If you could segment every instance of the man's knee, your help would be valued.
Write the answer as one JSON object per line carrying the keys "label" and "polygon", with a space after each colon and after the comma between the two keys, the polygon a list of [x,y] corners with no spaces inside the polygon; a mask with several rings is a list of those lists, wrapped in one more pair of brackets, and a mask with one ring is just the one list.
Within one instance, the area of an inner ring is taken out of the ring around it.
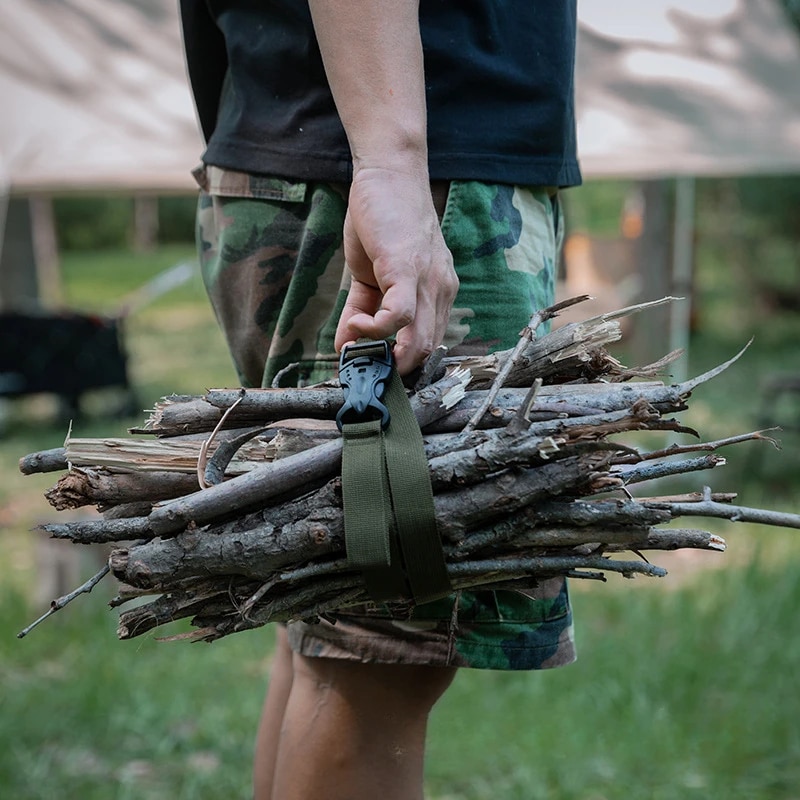
{"label": "man's knee", "polygon": [[301,680],[306,691],[324,695],[333,694],[346,703],[363,707],[366,711],[396,707],[409,714],[427,713],[453,681],[456,672],[455,668],[418,665],[372,664],[337,659],[309,658],[295,654],[294,667],[295,680]]}

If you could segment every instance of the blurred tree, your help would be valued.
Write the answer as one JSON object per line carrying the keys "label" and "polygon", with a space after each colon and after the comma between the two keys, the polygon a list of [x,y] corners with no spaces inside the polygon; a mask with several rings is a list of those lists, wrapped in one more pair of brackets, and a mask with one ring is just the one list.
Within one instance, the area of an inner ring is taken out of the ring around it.
{"label": "blurred tree", "polygon": [[159,199],[159,242],[164,243],[190,243],[194,241],[194,221],[197,199],[195,195],[189,196],[164,196]]}
{"label": "blurred tree", "polygon": [[[59,247],[64,250],[84,250],[118,248],[125,248],[133,245],[134,217],[134,202],[132,197],[78,197],[58,197],[54,202],[56,229]],[[194,217],[196,202],[196,196],[167,196],[158,198],[157,239],[159,243],[192,243],[194,239]]]}
{"label": "blurred tree", "polygon": [[86,250],[125,247],[129,243],[132,229],[133,215],[133,200],[129,197],[63,197],[54,199],[54,211],[57,237],[60,248],[64,250]]}
{"label": "blurred tree", "polygon": [[760,236],[767,235],[783,237],[793,241],[800,241],[800,175],[788,175],[784,176],[766,176],[739,178],[736,183],[742,211],[749,221],[753,229],[753,233]]}
{"label": "blurred tree", "polygon": [[734,281],[750,300],[744,310],[757,316],[779,311],[800,312],[800,175],[788,175],[706,180],[699,182],[698,205],[702,210],[698,218],[698,235],[709,245],[716,248],[721,256],[720,263],[725,265],[725,273],[718,276],[721,282]]}
{"label": "blurred tree", "polygon": [[784,6],[787,12],[800,31],[800,0],[782,0]]}

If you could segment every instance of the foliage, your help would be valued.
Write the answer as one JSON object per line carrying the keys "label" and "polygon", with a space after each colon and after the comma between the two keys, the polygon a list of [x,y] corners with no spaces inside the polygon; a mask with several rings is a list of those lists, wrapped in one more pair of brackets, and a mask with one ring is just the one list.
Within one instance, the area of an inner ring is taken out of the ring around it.
{"label": "foliage", "polygon": [[797,27],[800,31],[800,0],[782,0],[784,6],[790,19]]}
{"label": "foliage", "polygon": [[568,190],[560,194],[565,211],[565,219],[568,233],[586,233],[598,236],[618,236],[626,196],[635,184],[631,181],[602,180],[589,182],[578,188]]}
{"label": "foliage", "polygon": [[127,245],[131,233],[133,208],[132,198],[115,196],[108,197],[80,196],[82,197],[57,198],[53,200],[57,239],[62,250],[87,250],[109,248],[120,248]]}
{"label": "foliage", "polygon": [[[113,248],[125,248],[132,242],[134,223],[134,203],[132,197],[114,195],[63,197],[54,199],[54,211],[57,236],[60,248],[64,251],[82,251]],[[194,236],[194,217],[196,205],[196,196],[171,195],[158,198],[158,223],[157,240],[159,244],[192,243]]]}
{"label": "foliage", "polygon": [[161,244],[192,242],[194,234],[194,219],[197,202],[197,197],[193,196],[168,196],[159,198],[159,226],[158,239]]}
{"label": "foliage", "polygon": [[[743,217],[754,231],[762,235],[782,236],[800,242],[800,176],[767,175],[756,177],[744,177],[736,179],[733,183],[733,189],[738,197]],[[707,181],[710,187],[716,185],[717,191],[724,190],[729,181]]]}

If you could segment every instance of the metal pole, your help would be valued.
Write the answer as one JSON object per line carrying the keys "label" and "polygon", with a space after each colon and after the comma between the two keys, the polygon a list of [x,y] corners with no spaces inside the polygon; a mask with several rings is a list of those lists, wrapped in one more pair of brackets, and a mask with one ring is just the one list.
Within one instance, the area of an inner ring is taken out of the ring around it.
{"label": "metal pole", "polygon": [[685,354],[671,366],[675,382],[685,381],[688,373],[688,357],[692,303],[692,281],[694,256],[695,178],[691,176],[681,176],[676,178],[672,268],[672,295],[683,298],[670,304],[670,317],[669,344],[670,350],[683,349]]}
{"label": "metal pole", "polygon": [[10,177],[5,169],[1,156],[0,159],[0,260],[2,257],[2,253],[5,240],[5,231],[10,200],[11,184]]}

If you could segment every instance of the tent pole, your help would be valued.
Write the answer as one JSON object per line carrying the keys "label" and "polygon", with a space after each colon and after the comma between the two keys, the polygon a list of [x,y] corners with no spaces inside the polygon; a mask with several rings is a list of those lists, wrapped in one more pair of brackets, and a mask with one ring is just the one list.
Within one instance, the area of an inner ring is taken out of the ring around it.
{"label": "tent pole", "polygon": [[672,294],[683,299],[670,304],[669,350],[684,349],[684,355],[674,363],[672,369],[675,382],[685,381],[688,373],[688,354],[691,324],[695,218],[696,182],[694,176],[680,176],[676,178],[675,193],[675,205],[673,237],[672,274]]}
{"label": "tent pole", "polygon": [[0,262],[2,259],[2,255],[5,239],[5,232],[10,200],[11,182],[9,176],[2,164],[2,160],[0,160]]}
{"label": "tent pole", "polygon": [[48,195],[37,195],[29,198],[35,268],[41,304],[49,308],[57,308],[64,304],[64,295],[52,197]]}

